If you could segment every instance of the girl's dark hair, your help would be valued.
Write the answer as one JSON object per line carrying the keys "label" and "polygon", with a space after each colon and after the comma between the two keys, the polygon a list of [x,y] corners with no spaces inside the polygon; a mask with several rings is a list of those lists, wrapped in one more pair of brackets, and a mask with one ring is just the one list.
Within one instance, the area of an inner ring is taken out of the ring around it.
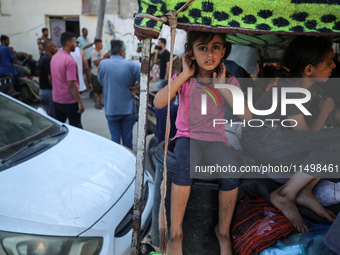
{"label": "girl's dark hair", "polygon": [[321,36],[317,37],[313,36],[298,36],[292,41],[286,49],[282,58],[281,58],[278,70],[278,77],[300,77],[304,70],[306,66],[310,64],[315,66],[324,61],[330,51],[332,51],[332,38],[330,37]]}
{"label": "girl's dark hair", "polygon": [[[189,31],[187,34],[187,39],[185,45],[185,52],[193,52],[193,46],[196,41],[200,39],[201,41],[205,43],[209,43],[214,37],[216,35],[220,36],[220,37],[223,41],[223,47],[227,49],[228,43],[226,40],[226,34],[220,33],[201,32],[195,31]],[[192,61],[195,65],[195,73],[194,75],[195,77],[198,71],[198,66],[196,61]]]}

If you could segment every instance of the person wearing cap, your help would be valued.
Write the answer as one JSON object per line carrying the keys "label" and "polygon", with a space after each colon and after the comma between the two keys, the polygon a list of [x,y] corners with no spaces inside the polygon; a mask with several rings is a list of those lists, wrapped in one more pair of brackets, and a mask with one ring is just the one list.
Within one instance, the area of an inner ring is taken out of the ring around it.
{"label": "person wearing cap", "polygon": [[137,47],[137,48],[136,52],[140,55],[139,60],[141,63],[141,54],[143,43],[142,42],[138,42]]}
{"label": "person wearing cap", "polygon": [[138,42],[137,45],[137,47],[135,51],[133,51],[130,57],[130,60],[133,61],[138,64],[141,65],[141,56],[142,46],[142,42]]}

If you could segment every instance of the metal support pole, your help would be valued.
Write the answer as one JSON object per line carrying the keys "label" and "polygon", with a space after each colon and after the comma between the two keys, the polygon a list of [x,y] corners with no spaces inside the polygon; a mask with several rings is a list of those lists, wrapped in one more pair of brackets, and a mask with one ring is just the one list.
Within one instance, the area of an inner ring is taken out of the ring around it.
{"label": "metal support pole", "polygon": [[131,254],[135,255],[139,254],[140,246],[141,212],[142,214],[142,199],[144,178],[145,160],[145,149],[147,126],[147,112],[148,108],[149,86],[150,58],[151,44],[151,40],[152,39],[148,38],[143,40],[141,69],[140,86],[138,127],[137,142],[136,174],[135,189],[134,201],[133,224],[132,242],[131,245],[133,249]]}
{"label": "metal support pole", "polygon": [[97,39],[101,39],[102,37],[103,25],[105,12],[106,0],[100,0],[100,2],[98,14],[97,26],[96,33],[96,37]]}

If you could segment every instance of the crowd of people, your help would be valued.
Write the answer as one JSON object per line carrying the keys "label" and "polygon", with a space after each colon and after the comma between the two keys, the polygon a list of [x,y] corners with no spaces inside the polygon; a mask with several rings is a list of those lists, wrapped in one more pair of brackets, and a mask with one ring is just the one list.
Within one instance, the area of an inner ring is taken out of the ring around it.
{"label": "crowd of people", "polygon": [[[132,148],[132,130],[136,113],[136,104],[134,99],[139,85],[140,64],[125,60],[125,52],[122,52],[124,44],[119,44],[121,48],[118,51],[113,39],[111,43],[116,48],[112,54],[112,47],[108,52],[104,52],[102,40],[96,37],[92,43],[88,38],[88,28],[82,28],[82,34],[77,37],[73,33],[65,32],[60,37],[61,48],[57,49],[57,44],[49,36],[49,29],[45,27],[41,30],[41,35],[37,40],[39,55],[39,60],[33,60],[32,55],[15,51],[10,45],[10,38],[5,35],[1,35],[0,58],[0,74],[10,74],[15,90],[20,94],[20,85],[18,81],[18,70],[24,75],[35,75],[39,77],[39,95],[40,101],[48,115],[62,122],[68,120],[71,125],[82,128],[81,115],[84,109],[82,92],[88,91],[90,97],[94,99],[94,107],[101,111],[105,105],[105,111],[112,140],[118,142],[122,139],[124,145]],[[153,54],[152,65],[158,66],[160,71],[154,74],[154,78],[161,84],[168,76],[170,54],[166,47],[166,39],[160,38]],[[107,64],[111,57],[117,60],[113,63],[122,62],[114,69]],[[13,65],[18,61],[22,61],[20,66],[27,66],[27,69],[17,68]],[[114,90],[110,89],[107,80],[121,81],[111,85]],[[111,98],[118,98],[119,105],[111,103]],[[139,43],[136,54],[140,54],[143,43]],[[133,73],[133,80],[126,79],[122,74],[129,76]],[[118,73],[112,74],[116,69]]]}
{"label": "crowd of people", "polygon": [[[94,98],[94,108],[101,110],[105,106],[105,112],[112,140],[120,144],[121,138],[124,145],[132,149],[132,129],[135,121],[136,105],[134,98],[139,87],[140,66],[132,61],[125,60],[125,44],[119,40],[111,40],[111,50],[105,53],[103,49],[102,40],[97,38],[91,43],[87,37],[89,31],[85,28],[81,29],[83,34],[78,37],[71,32],[65,32],[61,34],[60,41],[62,47],[58,49],[55,42],[48,37],[49,33],[48,28],[42,28],[42,35],[37,40],[39,55],[39,61],[31,61],[37,63],[39,80],[39,98],[47,114],[52,117],[62,122],[68,121],[71,125],[82,129],[81,114],[85,111],[82,93],[86,91],[90,92],[90,96]],[[17,61],[18,54],[9,46],[10,41],[8,36],[2,35],[0,50],[0,74],[11,74],[15,90],[20,91],[20,86],[17,80],[17,72],[14,65]],[[120,64],[112,69],[111,62]],[[125,79],[133,73],[132,79]],[[113,97],[120,100],[114,100],[112,104]]]}

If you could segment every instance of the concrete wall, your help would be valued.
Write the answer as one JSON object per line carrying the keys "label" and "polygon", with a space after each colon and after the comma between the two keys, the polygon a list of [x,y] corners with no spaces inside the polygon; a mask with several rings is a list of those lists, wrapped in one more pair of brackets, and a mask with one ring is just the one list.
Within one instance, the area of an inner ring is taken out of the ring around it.
{"label": "concrete wall", "polygon": [[[10,45],[17,51],[22,51],[33,55],[34,60],[38,60],[39,54],[37,43],[37,38],[41,37],[41,30],[44,26],[50,29],[49,22],[49,17],[79,18],[80,31],[84,26],[89,30],[88,38],[91,42],[95,38],[97,22],[97,15],[82,15],[82,1],[80,0],[0,0],[1,3],[0,8],[0,34],[7,34],[10,38]],[[110,41],[113,39],[119,39],[125,42],[127,50],[127,58],[130,59],[137,47],[138,39],[134,36],[133,19],[133,14],[139,9],[135,0],[107,0],[105,11],[103,34],[102,38],[105,51],[110,49]],[[178,30],[177,35],[175,49],[175,54],[182,53],[185,35],[185,32]],[[167,48],[170,49],[170,28],[164,25],[160,36],[168,39]],[[90,13],[97,13],[100,0],[90,0]],[[152,40],[156,45],[159,40]]]}
{"label": "concrete wall", "polygon": [[[133,20],[132,18],[126,19],[122,19],[116,14],[106,14],[104,21],[104,28],[103,45],[105,50],[110,50],[110,42],[112,39],[121,40],[125,42],[127,52],[126,53],[126,58],[130,60],[137,48],[137,43],[140,41],[134,35]],[[174,54],[183,54],[184,50],[184,45],[186,37],[185,31],[177,29],[176,38],[175,43]],[[170,52],[170,29],[168,26],[164,25],[161,32],[159,37],[164,37],[167,41],[167,48]],[[152,49],[158,42],[157,38],[156,40],[152,40],[153,44]]]}
{"label": "concrete wall", "polygon": [[[124,19],[128,19],[132,18],[134,13],[138,11],[138,7],[137,2],[136,0],[107,0],[106,4],[105,13],[108,14],[114,14],[118,15],[119,18]],[[87,0],[85,1],[89,1],[90,9],[90,13],[98,13],[100,0]]]}
{"label": "concrete wall", "polygon": [[97,20],[97,16],[91,15],[86,16],[81,14],[81,0],[60,0],[56,1],[48,0],[1,0],[0,27],[0,34],[4,34],[10,36],[10,45],[17,51],[22,51],[33,55],[33,59],[38,59],[39,53],[37,43],[37,38],[41,37],[41,29],[45,27],[49,28],[49,16],[72,17],[79,18],[80,27],[86,26],[89,31],[89,38],[94,38],[95,36]]}

